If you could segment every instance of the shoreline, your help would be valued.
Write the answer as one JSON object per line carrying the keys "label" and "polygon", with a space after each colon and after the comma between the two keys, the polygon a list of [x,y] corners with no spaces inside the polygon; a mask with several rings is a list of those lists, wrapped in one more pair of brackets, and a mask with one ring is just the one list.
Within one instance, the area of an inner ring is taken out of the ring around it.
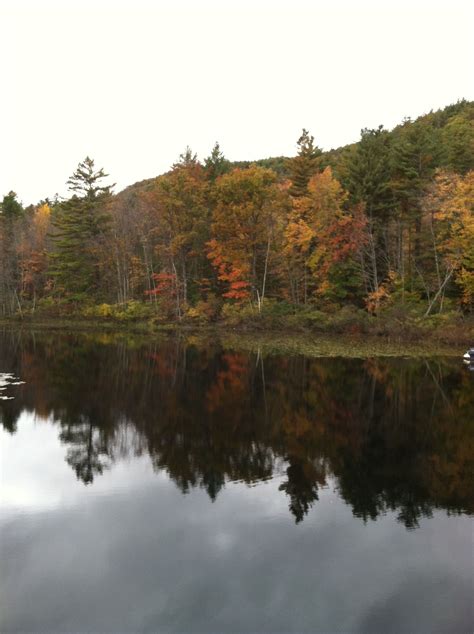
{"label": "shoreline", "polygon": [[0,319],[0,330],[4,332],[49,334],[58,333],[96,336],[104,341],[104,337],[111,342],[126,339],[149,341],[172,336],[188,340],[189,344],[219,342],[226,348],[253,350],[259,353],[278,353],[301,354],[312,356],[407,356],[411,357],[430,356],[441,356],[460,357],[471,343],[474,333],[472,323],[466,323],[466,327],[452,331],[423,333],[411,331],[389,333],[340,331],[329,327],[321,331],[316,328],[260,327],[251,328],[248,324],[231,325],[223,322],[209,323],[168,323],[158,324],[143,320],[126,323],[111,319],[61,318],[43,318]]}

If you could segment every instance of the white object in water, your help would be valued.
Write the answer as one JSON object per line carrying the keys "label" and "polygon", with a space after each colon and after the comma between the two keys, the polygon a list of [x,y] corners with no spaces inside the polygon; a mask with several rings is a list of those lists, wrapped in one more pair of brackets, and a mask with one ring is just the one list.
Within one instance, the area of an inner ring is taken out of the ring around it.
{"label": "white object in water", "polygon": [[470,348],[463,356],[464,361],[470,363],[472,359],[473,363],[474,361],[474,348]]}

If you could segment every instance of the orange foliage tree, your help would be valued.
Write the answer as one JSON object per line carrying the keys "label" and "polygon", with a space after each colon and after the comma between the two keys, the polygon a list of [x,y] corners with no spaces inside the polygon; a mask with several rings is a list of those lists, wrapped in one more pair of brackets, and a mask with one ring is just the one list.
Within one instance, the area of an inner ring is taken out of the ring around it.
{"label": "orange foliage tree", "polygon": [[288,268],[294,275],[296,270],[298,278],[289,280],[293,287],[293,299],[306,301],[308,296],[308,285],[311,291],[326,299],[341,299],[355,291],[360,281],[357,256],[364,244],[366,221],[360,206],[347,211],[348,195],[333,175],[331,168],[327,167],[323,172],[313,175],[308,184],[308,195],[293,202],[293,208],[285,232],[285,253],[288,259]]}
{"label": "orange foliage tree", "polygon": [[460,299],[465,308],[472,311],[474,298],[474,171],[470,171],[464,176],[444,171],[440,171],[436,176],[432,185],[424,200],[424,206],[430,218],[432,232],[433,256],[436,272],[437,290],[430,299],[426,314],[430,313],[434,306],[438,303],[441,311],[443,298],[448,284],[452,277],[461,291]]}
{"label": "orange foliage tree", "polygon": [[211,228],[212,239],[207,243],[209,258],[217,272],[218,279],[225,284],[224,297],[241,300],[248,298],[261,310],[271,278],[276,276],[278,250],[288,196],[278,184],[274,172],[255,166],[245,169],[237,169],[220,177],[216,182],[213,191],[214,207]]}
{"label": "orange foliage tree", "polygon": [[[205,244],[208,238],[208,221],[209,209],[207,203],[207,184],[202,166],[194,161],[176,164],[172,171],[156,180],[151,189],[144,194],[146,202],[151,209],[154,221],[150,237],[154,244],[160,272],[174,277],[174,292],[176,303],[176,315],[181,318],[187,307],[190,293],[196,289],[203,274]],[[157,279],[155,270],[152,275],[153,281]]]}

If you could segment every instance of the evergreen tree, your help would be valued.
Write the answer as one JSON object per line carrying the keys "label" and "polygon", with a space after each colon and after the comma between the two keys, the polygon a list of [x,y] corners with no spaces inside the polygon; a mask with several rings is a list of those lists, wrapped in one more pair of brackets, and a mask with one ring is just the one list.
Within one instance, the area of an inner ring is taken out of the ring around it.
{"label": "evergreen tree", "polygon": [[442,139],[442,147],[444,151],[443,165],[455,172],[461,174],[465,174],[469,171],[474,169],[474,106],[466,107],[465,112],[454,117],[450,120],[443,130]]}
{"label": "evergreen tree", "polygon": [[51,257],[51,273],[56,280],[57,288],[71,295],[94,291],[97,286],[97,244],[107,228],[108,218],[106,207],[113,185],[102,185],[101,181],[108,176],[102,169],[96,170],[92,159],[86,157],[67,182],[70,191],[75,192],[71,198],[59,204],[54,210],[52,220],[54,231],[52,238],[55,244],[55,250]]}
{"label": "evergreen tree", "polygon": [[210,156],[205,159],[204,163],[207,176],[210,181],[214,182],[217,178],[230,170],[230,162],[225,157],[221,150],[218,142],[216,142],[211,152]]}
{"label": "evergreen tree", "polygon": [[352,147],[345,157],[342,172],[343,185],[349,192],[354,203],[365,203],[367,216],[372,220],[383,220],[393,203],[390,186],[391,173],[390,158],[390,137],[388,132],[381,125],[376,129],[362,129],[361,138],[358,144]]}
{"label": "evergreen tree", "polygon": [[[395,203],[399,211],[400,217],[409,232],[409,258],[411,258],[412,242],[414,243],[413,256],[419,259],[421,248],[420,242],[421,222],[421,203],[423,194],[434,173],[435,168],[439,161],[439,134],[438,130],[421,121],[413,123],[407,120],[396,136],[392,145],[391,154],[391,166],[392,172],[391,185]],[[409,271],[411,271],[411,264],[409,260]],[[411,238],[414,229],[414,239]]]}
{"label": "evergreen tree", "polygon": [[17,194],[11,190],[7,195],[4,196],[1,204],[0,205],[0,213],[3,218],[16,218],[20,216],[23,212],[23,208],[21,204],[17,199]]}
{"label": "evergreen tree", "polygon": [[17,199],[17,194],[11,190],[3,199],[0,205],[0,312],[4,315],[12,313],[19,306],[20,302],[17,290],[19,286],[20,276],[17,248],[19,239],[20,227],[22,223],[24,214],[24,209]]}
{"label": "evergreen tree", "polygon": [[299,197],[307,195],[307,188],[309,180],[319,168],[322,153],[321,149],[314,145],[314,137],[310,135],[306,129],[303,129],[302,134],[297,142],[298,150],[297,156],[289,161],[289,166],[290,179],[292,183],[290,190],[290,194],[294,197]]}
{"label": "evergreen tree", "polygon": [[343,183],[350,195],[350,199],[353,204],[363,203],[368,222],[367,229],[370,236],[364,266],[365,285],[371,292],[377,292],[381,282],[388,273],[389,264],[385,255],[387,250],[385,226],[387,225],[390,210],[393,206],[393,199],[390,184],[391,175],[390,154],[390,137],[388,132],[381,126],[373,130],[365,129],[361,130],[361,139],[357,145],[351,148],[345,157],[341,172]]}
{"label": "evergreen tree", "polygon": [[172,169],[193,167],[199,164],[196,152],[195,154],[190,147],[186,146],[185,150],[179,156],[178,161],[173,164]]}

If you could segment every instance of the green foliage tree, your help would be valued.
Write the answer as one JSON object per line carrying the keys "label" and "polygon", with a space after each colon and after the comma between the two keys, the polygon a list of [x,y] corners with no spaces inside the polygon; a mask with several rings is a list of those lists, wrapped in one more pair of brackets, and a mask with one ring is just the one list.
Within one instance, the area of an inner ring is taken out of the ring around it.
{"label": "green foliage tree", "polygon": [[2,201],[0,205],[0,213],[3,218],[12,218],[19,217],[23,212],[23,208],[21,204],[17,199],[17,195],[14,191],[10,191],[7,195],[4,196]]}
{"label": "green foliage tree", "polygon": [[367,216],[369,237],[364,267],[367,290],[377,291],[382,280],[388,272],[387,262],[384,255],[386,251],[386,234],[384,230],[390,211],[393,207],[393,197],[391,187],[390,137],[388,132],[381,125],[376,129],[362,129],[360,142],[352,147],[343,159],[344,163],[341,169],[342,181],[350,196],[350,201],[354,204],[363,204]]}
{"label": "green foliage tree", "polygon": [[397,206],[402,227],[401,240],[406,238],[407,248],[401,245],[401,252],[407,251],[407,279],[412,287],[413,269],[417,267],[421,256],[421,240],[422,218],[421,202],[423,194],[434,174],[435,168],[439,161],[439,130],[430,126],[424,121],[414,123],[408,120],[399,130],[392,144],[391,153],[391,165],[392,169],[391,184],[394,202]]}
{"label": "green foliage tree", "polygon": [[382,220],[386,218],[388,210],[392,207],[393,201],[390,186],[391,173],[390,158],[390,135],[382,126],[375,129],[362,129],[361,134],[361,139],[344,157],[344,165],[342,170],[344,187],[349,192],[354,203],[366,203],[366,212],[370,219],[377,220]]}
{"label": "green foliage tree", "polygon": [[291,196],[296,197],[306,196],[307,192],[307,187],[310,179],[319,168],[322,153],[321,149],[314,145],[314,137],[310,135],[306,129],[303,129],[300,137],[297,142],[298,151],[297,156],[289,160],[289,169],[290,179],[292,184],[289,191]]}
{"label": "green foliage tree", "polygon": [[96,170],[93,159],[86,157],[66,183],[74,195],[54,208],[52,218],[53,229],[52,238],[56,248],[51,255],[51,273],[56,282],[56,289],[61,293],[78,296],[84,293],[94,294],[98,287],[98,261],[100,256],[98,247],[100,240],[107,228],[109,218],[106,208],[113,185],[102,185],[102,180],[108,176],[102,169]]}
{"label": "green foliage tree", "polygon": [[443,165],[455,172],[461,174],[465,174],[469,171],[474,169],[474,105],[470,108],[466,108],[464,112],[450,119],[442,132],[442,143],[440,147],[444,150],[444,156]]}
{"label": "green foliage tree", "polygon": [[408,120],[396,136],[391,148],[392,182],[393,192],[399,202],[403,202],[405,207],[413,207],[417,205],[426,183],[430,180],[439,161],[439,138],[438,131],[422,123],[414,123]]}
{"label": "green foliage tree", "polygon": [[5,315],[12,313],[17,306],[21,310],[19,296],[20,274],[18,252],[18,245],[24,214],[24,210],[21,204],[17,199],[17,194],[11,190],[3,199],[0,205],[0,311]]}
{"label": "green foliage tree", "polygon": [[230,162],[225,157],[221,150],[218,142],[216,142],[209,156],[205,159],[204,164],[208,179],[213,182],[220,176],[226,173],[230,170]]}
{"label": "green foliage tree", "polygon": [[173,169],[180,168],[187,168],[192,167],[199,164],[196,152],[195,154],[190,147],[186,146],[185,150],[180,154],[178,160],[173,165]]}

